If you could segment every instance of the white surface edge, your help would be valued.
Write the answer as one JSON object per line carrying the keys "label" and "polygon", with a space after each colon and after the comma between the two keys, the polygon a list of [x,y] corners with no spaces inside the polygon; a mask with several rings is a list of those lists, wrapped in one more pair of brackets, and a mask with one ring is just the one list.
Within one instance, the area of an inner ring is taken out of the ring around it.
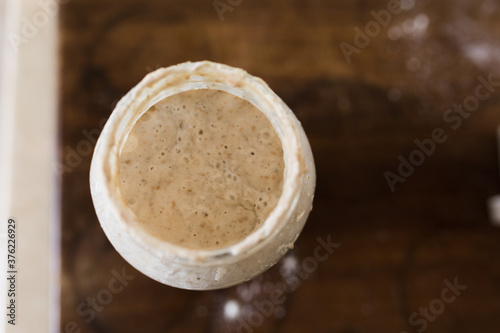
{"label": "white surface edge", "polygon": [[[6,254],[6,225],[8,217],[14,217],[17,223],[16,260],[17,269],[16,326],[7,323],[7,317],[3,311],[0,332],[59,332],[59,276],[60,272],[59,249],[58,187],[52,166],[57,157],[57,142],[58,76],[57,37],[58,15],[50,15],[40,7],[39,2],[35,0],[2,0],[6,3],[4,27],[2,38],[2,56],[0,101],[1,111],[0,116],[1,140],[0,189],[1,253]],[[6,37],[13,34],[22,35],[23,19],[33,20],[33,14],[44,15],[48,17],[47,21],[39,26],[37,33],[16,52]],[[7,286],[5,276],[0,285],[0,292],[5,304],[7,293]],[[6,274],[6,255],[3,255],[0,264],[3,274]]]}

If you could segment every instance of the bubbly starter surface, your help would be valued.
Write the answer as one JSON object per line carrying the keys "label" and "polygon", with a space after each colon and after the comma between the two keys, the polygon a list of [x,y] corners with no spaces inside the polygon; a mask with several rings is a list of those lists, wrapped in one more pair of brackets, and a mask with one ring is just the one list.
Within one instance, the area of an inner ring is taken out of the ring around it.
{"label": "bubbly starter surface", "polygon": [[225,247],[239,242],[262,224],[276,205],[282,190],[284,162],[281,142],[267,118],[249,102],[223,91],[203,89],[173,95],[156,104],[143,114],[131,132],[123,148],[120,159],[120,180],[124,197],[144,228],[158,238],[180,246],[199,249],[212,249]]}

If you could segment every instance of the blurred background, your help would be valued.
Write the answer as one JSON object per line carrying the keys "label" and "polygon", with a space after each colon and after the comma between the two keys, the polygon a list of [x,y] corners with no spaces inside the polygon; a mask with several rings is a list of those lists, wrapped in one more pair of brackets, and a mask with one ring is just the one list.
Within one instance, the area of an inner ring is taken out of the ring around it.
{"label": "blurred background", "polygon": [[[500,193],[496,130],[500,123],[500,1],[496,0],[386,0],[329,1],[325,0],[220,0],[212,1],[70,0],[60,1],[59,32],[58,179],[61,191],[58,203],[61,225],[60,332],[327,332],[331,333],[420,332],[497,332],[500,325],[500,229],[488,212],[488,199]],[[88,183],[91,154],[97,136],[118,100],[150,71],[182,62],[208,60],[239,67],[264,79],[295,113],[308,135],[316,162],[318,181],[313,210],[294,248],[270,270],[250,281],[229,289],[201,292],[180,290],[159,284],[132,268],[111,246],[100,227],[92,205]],[[318,246],[328,253],[328,257],[317,257]],[[285,290],[277,300],[275,290]]]}

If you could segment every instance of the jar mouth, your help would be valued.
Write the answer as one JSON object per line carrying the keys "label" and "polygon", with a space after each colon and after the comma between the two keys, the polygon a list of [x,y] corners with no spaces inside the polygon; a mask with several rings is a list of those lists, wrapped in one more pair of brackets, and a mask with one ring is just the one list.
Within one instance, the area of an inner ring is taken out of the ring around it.
{"label": "jar mouth", "polygon": [[[158,257],[194,265],[213,265],[220,261],[226,263],[235,257],[248,256],[256,252],[284,228],[289,221],[297,203],[302,185],[302,175],[307,172],[304,155],[299,142],[299,133],[293,113],[279,97],[261,79],[248,74],[244,70],[212,62],[205,61],[193,63],[189,62],[166,68],[159,69],[149,74],[120,100],[104,127],[95,149],[91,167],[91,188],[99,186],[105,197],[109,199],[108,213],[117,217],[114,221],[119,221],[118,232],[129,233],[134,241],[153,255]],[[121,150],[138,119],[151,107],[167,97],[186,91],[198,89],[210,89],[223,91],[248,101],[267,117],[281,142],[284,164],[282,191],[276,206],[262,224],[241,240],[227,247],[214,249],[200,249],[184,247],[169,242],[156,237],[145,230],[127,204],[122,193],[118,178]],[[106,221],[101,220],[101,224],[106,233]],[[103,176],[100,180],[98,174]]]}

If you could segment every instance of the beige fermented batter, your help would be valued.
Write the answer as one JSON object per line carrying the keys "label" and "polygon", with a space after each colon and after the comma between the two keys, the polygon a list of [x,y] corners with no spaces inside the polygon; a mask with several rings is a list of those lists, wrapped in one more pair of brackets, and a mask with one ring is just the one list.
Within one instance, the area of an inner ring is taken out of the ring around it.
{"label": "beige fermented batter", "polygon": [[120,157],[120,180],[124,197],[144,228],[152,234],[164,240],[184,247],[202,249],[222,248],[238,242],[248,235],[261,224],[275,207],[282,191],[284,162],[281,142],[266,117],[249,102],[225,92],[216,90],[203,89],[184,92],[171,96],[151,107],[139,120],[128,137]]}

